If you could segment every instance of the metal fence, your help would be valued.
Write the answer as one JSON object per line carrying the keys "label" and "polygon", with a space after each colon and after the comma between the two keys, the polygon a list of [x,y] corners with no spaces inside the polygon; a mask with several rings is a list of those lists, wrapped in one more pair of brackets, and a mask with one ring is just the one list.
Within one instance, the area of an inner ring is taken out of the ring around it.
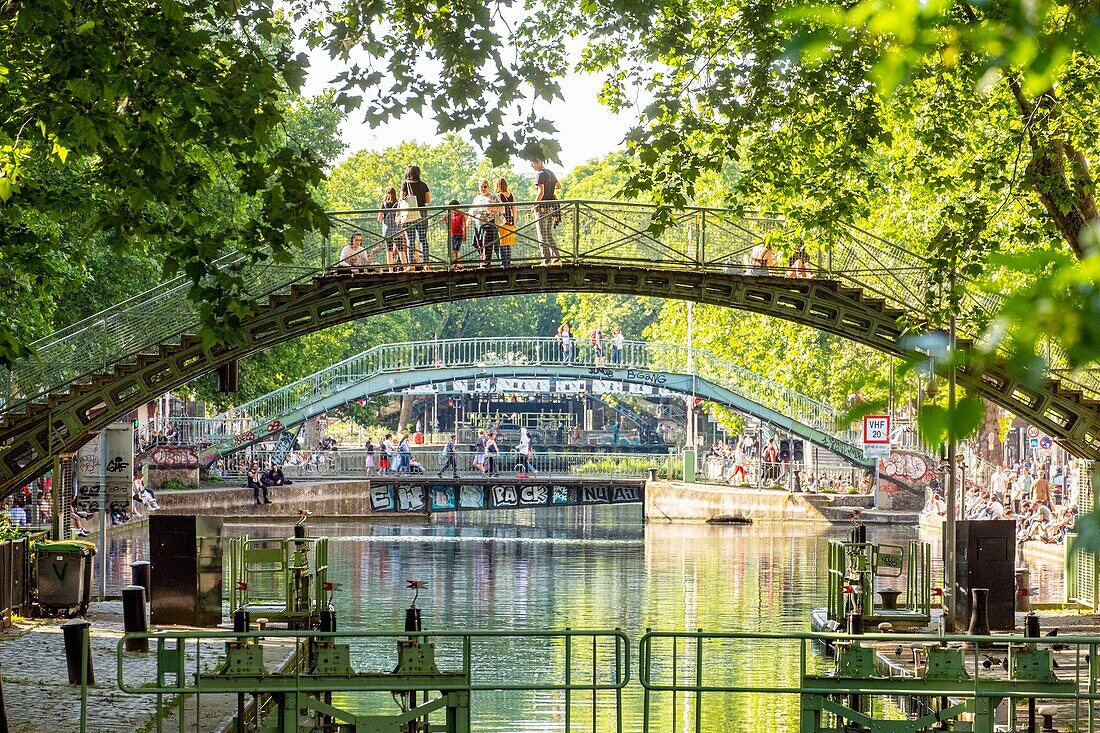
{"label": "metal fence", "polygon": [[[427,719],[433,719],[429,729],[468,733],[481,716],[471,701],[473,695],[506,693],[513,707],[510,721],[526,720],[537,706],[555,729],[572,731],[582,724],[586,729],[624,731],[622,691],[630,681],[631,642],[621,630],[453,630],[416,632],[372,631],[333,632],[303,631],[224,632],[178,631],[126,635],[118,641],[117,674],[119,689],[125,694],[156,696],[156,731],[162,732],[166,710],[178,705],[179,730],[198,730],[208,699],[217,710],[227,695],[272,694],[286,709],[277,710],[280,731],[335,730],[330,715],[345,720],[350,715],[332,706],[365,705],[373,715],[357,718],[361,731],[369,719],[372,730],[428,730]],[[298,649],[295,661],[283,669],[266,669],[262,648]],[[157,655],[157,665],[152,671],[125,648],[134,639],[146,639]],[[486,658],[518,660],[515,666],[484,665]],[[241,718],[239,730],[259,728]],[[302,723],[302,711],[307,713],[310,723]]]}
{"label": "metal fence", "polygon": [[[746,703],[746,695],[789,695],[802,702],[789,711],[790,719],[756,719],[757,730],[797,730],[813,733],[851,729],[841,719],[877,722],[867,730],[932,730],[949,720],[945,730],[957,730],[951,720],[969,716],[974,721],[964,729],[994,733],[994,710],[1007,702],[1007,730],[1020,730],[1026,719],[1016,707],[1030,699],[1046,704],[1063,703],[1056,713],[1063,730],[1096,731],[1100,665],[1093,663],[1100,648],[1100,637],[1052,636],[1031,639],[1013,635],[988,636],[905,634],[903,655],[898,634],[847,635],[791,632],[648,631],[640,640],[638,681],[646,692],[642,730],[702,733],[732,727],[726,716]],[[798,660],[798,669],[777,674],[772,665],[733,664],[729,661],[759,659],[765,655]],[[912,702],[915,708],[908,720],[899,720],[882,709],[884,698]],[[864,648],[835,664],[816,651],[826,644],[846,649],[854,642]],[[828,698],[842,703],[844,696],[861,696],[854,710],[820,702]],[[944,673],[944,662],[951,664],[950,673]]]}
{"label": "metal fence", "polygon": [[[546,477],[561,476],[587,476],[635,478],[647,478],[650,468],[656,468],[659,478],[677,478],[682,477],[682,460],[678,454],[598,453],[535,453],[528,464],[535,475]],[[288,478],[367,477],[380,474],[379,461],[384,454],[377,450],[373,455],[373,466],[368,466],[366,449],[342,448],[336,451],[295,451],[281,469]],[[244,479],[252,462],[264,467],[271,466],[273,450],[253,448],[227,458],[222,472],[225,477]],[[412,472],[430,475],[438,473],[444,461],[439,446],[414,448],[412,455],[415,462]],[[501,452],[497,458],[497,467],[500,473],[517,473],[521,467],[519,455],[513,450]],[[459,451],[457,457],[459,473],[474,477],[483,473],[474,466],[475,452]]]}
{"label": "metal fence", "polygon": [[26,535],[18,538],[0,542],[0,629],[11,625],[13,614],[29,615],[32,586],[30,552],[31,537]]}

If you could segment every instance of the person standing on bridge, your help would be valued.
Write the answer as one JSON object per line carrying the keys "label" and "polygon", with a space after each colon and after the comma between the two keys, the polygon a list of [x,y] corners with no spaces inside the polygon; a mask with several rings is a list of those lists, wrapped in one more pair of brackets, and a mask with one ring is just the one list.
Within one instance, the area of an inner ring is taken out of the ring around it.
{"label": "person standing on bridge", "polygon": [[[461,210],[454,208],[447,211],[447,221],[450,234],[450,248],[451,256],[450,262],[453,268],[462,268],[460,263],[462,252],[462,246],[466,238],[468,218]],[[456,199],[452,199],[448,204],[456,207],[461,203]]]}
{"label": "person standing on bridge", "polygon": [[622,364],[623,349],[625,340],[620,327],[616,327],[612,339],[612,363],[617,366]]}
{"label": "person standing on bridge", "polygon": [[603,332],[602,321],[599,321],[597,327],[590,333],[590,343],[593,353],[594,366],[603,366],[605,363],[605,356],[603,340]]}
{"label": "person standing on bridge", "polygon": [[542,160],[532,161],[532,168],[537,172],[535,201],[537,202],[534,208],[537,224],[537,236],[544,265],[561,265],[560,254],[554,236],[554,227],[561,221],[560,205],[557,201],[556,191],[561,188],[561,184],[553,172],[546,168]]}
{"label": "person standing on bridge", "polygon": [[417,240],[419,240],[424,268],[429,268],[428,220],[421,208],[431,203],[431,194],[428,185],[421,180],[421,171],[418,165],[409,165],[406,170],[403,185],[409,196],[415,197],[416,219],[407,218],[406,232],[410,267],[418,258],[414,258]]}
{"label": "person standing on bridge", "polygon": [[573,363],[574,353],[574,340],[568,323],[562,323],[558,330],[557,337],[562,353],[562,363],[569,364]]}
{"label": "person standing on bridge", "polygon": [[389,187],[385,192],[383,200],[380,205],[380,211],[377,218],[381,225],[381,231],[387,251],[387,262],[390,267],[390,271],[396,271],[397,264],[401,262],[403,246],[400,231],[400,225],[397,220],[398,199],[395,188]]}
{"label": "person standing on bridge", "polygon": [[509,191],[507,179],[500,177],[495,183],[495,193],[501,203],[510,205],[503,206],[504,218],[499,228],[499,244],[500,262],[502,267],[511,267],[512,248],[515,242],[516,218],[515,196]]}
{"label": "person standing on bridge", "polygon": [[451,434],[442,452],[443,462],[442,466],[437,474],[439,478],[443,478],[443,474],[450,468],[453,479],[458,479],[457,464],[457,449],[456,445],[457,435]]}
{"label": "person standing on bridge", "polygon": [[473,206],[470,211],[472,217],[476,220],[474,242],[481,256],[481,267],[491,266],[493,253],[499,246],[499,228],[504,222],[504,207],[499,205],[500,201],[497,195],[490,192],[489,184],[487,179],[481,179],[478,184],[479,193],[473,200]]}

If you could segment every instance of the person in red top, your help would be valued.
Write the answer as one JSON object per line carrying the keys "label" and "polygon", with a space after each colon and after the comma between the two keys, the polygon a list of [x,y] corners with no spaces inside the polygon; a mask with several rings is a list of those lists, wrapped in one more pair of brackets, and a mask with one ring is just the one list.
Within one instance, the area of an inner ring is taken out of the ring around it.
{"label": "person in red top", "polygon": [[[458,209],[453,209],[448,212],[450,233],[451,237],[451,265],[457,268],[462,267],[458,262],[461,257],[461,248],[466,236],[468,216]],[[450,200],[449,205],[456,206],[460,203],[458,200]]]}

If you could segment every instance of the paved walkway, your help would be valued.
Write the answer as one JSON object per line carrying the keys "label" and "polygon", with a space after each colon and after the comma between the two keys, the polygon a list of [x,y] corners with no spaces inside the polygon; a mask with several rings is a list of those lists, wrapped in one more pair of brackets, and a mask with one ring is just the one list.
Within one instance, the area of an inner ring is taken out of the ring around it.
{"label": "paved walkway", "polygon": [[[0,660],[10,733],[76,733],[81,730],[80,686],[68,686],[60,619],[19,620],[14,628],[0,634]],[[117,644],[123,634],[122,603],[117,601],[92,603],[86,618],[91,622],[91,641],[96,685],[89,689],[85,730],[89,733],[126,733],[155,730],[156,695],[130,695],[119,691],[117,677]],[[203,698],[196,727],[194,699],[190,700],[187,707],[188,730],[206,733],[220,729],[222,722],[235,711],[235,696],[208,696]],[[156,654],[126,653],[125,671],[127,683],[134,686],[155,680]],[[202,667],[207,670],[216,663],[223,648],[220,642],[202,645]],[[272,657],[266,660],[269,669],[275,668],[291,649],[264,646]],[[165,716],[164,731],[179,731],[176,707]],[[195,653],[188,653],[186,668],[190,674],[196,667]]]}

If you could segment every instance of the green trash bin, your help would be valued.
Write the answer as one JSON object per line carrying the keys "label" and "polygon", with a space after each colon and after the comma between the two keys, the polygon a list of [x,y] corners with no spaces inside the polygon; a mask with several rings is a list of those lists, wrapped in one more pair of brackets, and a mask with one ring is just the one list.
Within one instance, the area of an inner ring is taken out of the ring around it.
{"label": "green trash bin", "polygon": [[95,555],[96,549],[93,543],[82,541],[53,541],[38,543],[35,548],[38,605],[46,612],[72,614],[75,610],[80,616],[85,613],[90,602],[92,563],[91,558]]}

